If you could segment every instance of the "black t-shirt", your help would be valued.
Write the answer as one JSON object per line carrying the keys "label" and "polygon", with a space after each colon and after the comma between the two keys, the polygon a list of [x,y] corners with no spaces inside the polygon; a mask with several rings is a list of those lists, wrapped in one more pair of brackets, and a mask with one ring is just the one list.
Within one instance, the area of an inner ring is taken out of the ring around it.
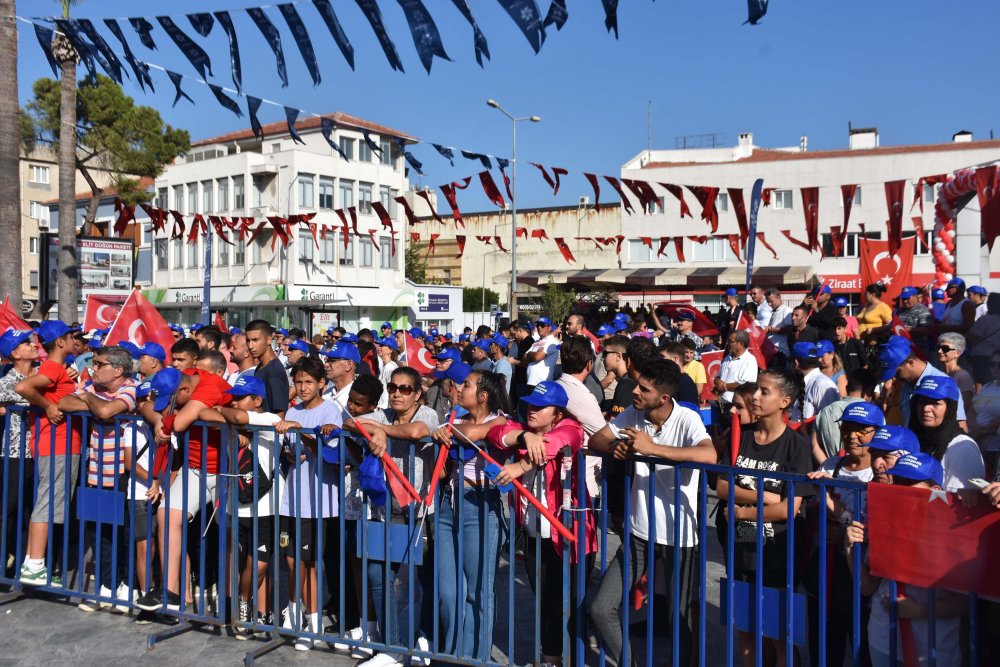
{"label": "black t-shirt", "polygon": [[831,342],[835,342],[835,328],[833,324],[834,320],[840,317],[839,310],[835,308],[831,303],[822,309],[815,309],[808,320],[808,325],[818,330],[819,338],[827,340]]}
{"label": "black t-shirt", "polygon": [[532,336],[528,336],[518,342],[518,349],[516,357],[519,362],[514,368],[512,376],[512,387],[521,387],[527,384],[527,364],[523,362],[525,356],[535,341]]}
{"label": "black t-shirt", "polygon": [[848,338],[844,344],[840,344],[834,343],[835,352],[841,359],[844,368],[844,372],[848,374],[857,369],[866,367],[868,364],[868,356],[866,347],[860,340],[853,338]]}
{"label": "black t-shirt", "polygon": [[608,415],[609,420],[613,419],[622,413],[632,405],[632,397],[633,391],[637,384],[635,380],[626,375],[618,380],[613,397],[608,405],[605,411]]}
{"label": "black t-shirt", "polygon": [[699,398],[697,388],[693,380],[685,373],[681,373],[680,382],[676,393],[673,398],[679,402],[687,402],[695,405],[699,405]]}
{"label": "black t-shirt", "polygon": [[788,345],[790,352],[795,343],[800,342],[806,342],[817,343],[820,338],[818,330],[811,326],[807,325],[802,331],[793,331],[787,335],[788,341]]}
{"label": "black t-shirt", "polygon": [[282,363],[275,358],[262,367],[258,366],[255,372],[255,376],[264,382],[266,395],[262,408],[264,412],[279,413],[284,413],[288,410],[290,397],[289,386],[289,377]]}

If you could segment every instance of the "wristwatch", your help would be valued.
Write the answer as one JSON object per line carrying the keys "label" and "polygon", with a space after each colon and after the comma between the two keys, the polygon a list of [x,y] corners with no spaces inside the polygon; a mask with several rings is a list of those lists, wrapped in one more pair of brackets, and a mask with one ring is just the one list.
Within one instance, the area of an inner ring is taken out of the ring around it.
{"label": "wristwatch", "polygon": [[527,448],[527,443],[525,437],[525,431],[521,431],[516,438],[516,443],[519,448]]}

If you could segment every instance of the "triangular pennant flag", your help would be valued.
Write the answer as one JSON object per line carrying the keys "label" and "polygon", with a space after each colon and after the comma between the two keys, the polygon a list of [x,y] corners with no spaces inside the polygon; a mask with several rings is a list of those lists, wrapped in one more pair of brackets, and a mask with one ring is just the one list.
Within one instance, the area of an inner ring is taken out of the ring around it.
{"label": "triangular pennant flag", "polygon": [[462,149],[460,152],[465,159],[479,161],[482,165],[487,170],[492,168],[492,163],[488,155]]}
{"label": "triangular pennant flag", "polygon": [[772,253],[773,259],[777,260],[778,256],[773,248],[766,240],[764,232],[757,232],[756,237],[758,242],[762,244],[764,247]]}
{"label": "triangular pennant flag", "polygon": [[273,52],[276,62],[277,71],[282,83],[282,87],[288,87],[288,78],[287,71],[280,34],[278,30],[267,16],[262,7],[252,7],[245,10],[262,34]]}
{"label": "triangular pennant flag", "polygon": [[195,103],[190,96],[181,89],[181,82],[184,77],[180,74],[169,70],[165,70],[175,88],[175,97],[172,106],[176,106],[177,102],[183,97],[193,104]]}
{"label": "triangular pennant flag", "polygon": [[713,234],[717,232],[718,228],[718,214],[716,206],[716,201],[719,190],[717,187],[701,186],[686,186],[698,200],[702,207],[701,218],[706,221],[709,225]]}
{"label": "triangular pennant flag", "polygon": [[409,224],[413,225],[419,223],[413,210],[404,196],[396,196],[395,200],[403,209]]}
{"label": "triangular pennant flag", "polygon": [[321,83],[321,76],[316,56],[307,29],[292,2],[278,4],[277,6],[291,32],[315,87]]}
{"label": "triangular pennant flag", "polygon": [[487,40],[478,25],[473,16],[467,0],[452,0],[458,10],[469,23],[473,30],[474,38],[475,57],[478,64],[483,68],[483,56],[489,61],[490,55]]}
{"label": "triangular pennant flag", "polygon": [[230,15],[228,11],[215,11],[214,15],[219,24],[227,36],[229,46],[231,65],[231,75],[233,83],[238,93],[242,93],[242,67],[237,34]]}
{"label": "triangular pennant flag", "polygon": [[511,183],[509,177],[507,176],[506,169],[509,165],[509,161],[503,158],[496,157],[497,164],[502,176],[504,182],[508,200],[510,200],[513,204],[513,197],[511,189]]}
{"label": "triangular pennant flag", "polygon": [[348,246],[350,237],[350,230],[347,218],[343,209],[337,209],[335,212],[341,220],[342,224],[342,239],[345,250]]}
{"label": "triangular pennant flag", "polygon": [[628,213],[634,213],[634,209],[621,187],[617,178],[609,176],[604,176],[605,180],[610,184],[619,196],[624,210]]}
{"label": "triangular pennant flag", "polygon": [[996,165],[978,168],[975,173],[977,194],[981,213],[981,230],[990,251],[992,251],[995,240],[1000,234],[1000,178]]}
{"label": "triangular pennant flag", "polygon": [[808,187],[799,189],[803,204],[803,212],[808,243],[811,251],[821,248],[819,240],[818,227],[819,197],[819,187]]}
{"label": "triangular pennant flag", "polygon": [[313,0],[313,4],[324,21],[330,33],[345,59],[353,71],[355,69],[354,54],[354,50],[329,0]]}
{"label": "triangular pennant flag", "polygon": [[[147,85],[151,91],[155,91],[149,72],[149,66],[145,63],[139,62],[136,58],[120,26],[116,20],[112,18],[106,18],[104,23],[115,36],[121,45],[125,59],[128,63],[136,77],[137,82],[144,91]],[[35,26],[37,32],[39,26]],[[52,35],[50,29],[48,34]],[[52,56],[48,52],[47,55]]]}
{"label": "triangular pennant flag", "polygon": [[555,25],[558,32],[568,20],[568,13],[566,5],[566,0],[552,0],[545,18],[543,22],[543,26]]}
{"label": "triangular pennant flag", "polygon": [[851,213],[858,186],[855,184],[841,185],[842,204],[844,211],[844,216],[843,225],[841,229],[841,235],[846,238],[849,220]]}
{"label": "triangular pennant flag", "polygon": [[356,0],[356,3],[362,11],[372,28],[374,33],[382,48],[392,69],[403,73],[404,69],[395,46],[390,37],[384,23],[381,12],[377,4],[376,0]]}
{"label": "triangular pennant flag", "polygon": [[619,0],[601,0],[605,11],[605,26],[608,32],[613,31],[617,40],[619,36],[618,30],[617,9]]}
{"label": "triangular pennant flag", "polygon": [[304,144],[306,143],[297,132],[295,126],[296,121],[300,111],[299,109],[292,108],[285,106],[284,108],[288,130],[292,139],[295,143]]}
{"label": "triangular pennant flag", "polygon": [[252,132],[257,139],[262,140],[264,135],[261,124],[258,118],[257,113],[262,103],[261,99],[250,95],[246,95],[248,114],[250,120]]}
{"label": "triangular pennant flag", "polygon": [[885,190],[887,206],[889,217],[887,224],[887,230],[888,250],[891,255],[895,255],[898,251],[901,244],[902,238],[903,194],[906,182],[905,180],[885,182]]}
{"label": "triangular pennant flag", "polygon": [[214,24],[214,19],[210,13],[194,13],[186,15],[189,21],[196,32],[203,37],[207,37],[210,33]]}
{"label": "triangular pennant flag", "polygon": [[430,14],[421,0],[398,0],[408,23],[415,46],[421,61],[428,74],[430,74],[434,55],[445,60],[450,60],[444,49],[439,31]]}
{"label": "triangular pennant flag", "polygon": [[167,16],[157,16],[156,19],[164,30],[198,72],[202,79],[213,76],[210,59],[207,53],[189,37]]}
{"label": "triangular pennant flag", "polygon": [[686,260],[683,245],[683,237],[679,236],[673,238],[675,249],[677,256],[677,260],[681,263],[685,263]]}
{"label": "triangular pennant flag", "polygon": [[422,168],[422,163],[413,156],[406,148],[405,142],[399,137],[392,137],[392,139],[395,144],[404,157],[405,160],[418,174],[423,175]]}
{"label": "triangular pennant flag", "polygon": [[146,18],[137,17],[128,19],[130,24],[138,35],[143,46],[150,50],[157,50],[157,46],[151,36],[153,28],[152,24]]}
{"label": "triangular pennant flag", "polygon": [[232,112],[238,117],[242,117],[243,115],[239,107],[234,100],[227,96],[221,87],[215,84],[207,83],[208,86],[218,101],[223,107]]}
{"label": "triangular pennant flag", "polygon": [[575,263],[575,258],[564,238],[560,237],[555,237],[554,240],[562,255],[567,263]]}
{"label": "triangular pennant flag", "polygon": [[806,251],[813,252],[813,250],[807,242],[804,242],[793,237],[790,230],[780,230],[783,235],[791,242],[796,245],[806,250]]}
{"label": "triangular pennant flag", "polygon": [[499,4],[504,8],[525,36],[535,53],[538,53],[545,38],[545,33],[539,9],[535,0],[498,0]]}
{"label": "triangular pennant flag", "polygon": [[328,145],[336,151],[345,161],[350,162],[350,158],[346,155],[340,146],[335,140],[333,133],[336,128],[336,124],[333,119],[326,117],[321,117],[321,132]]}
{"label": "triangular pennant flag", "polygon": [[743,193],[741,188],[726,188],[735,213],[739,229],[740,243],[740,247],[744,247],[749,236],[749,229],[747,215]]}
{"label": "triangular pennant flag", "polygon": [[455,237],[457,244],[458,248],[458,252],[457,257],[463,257],[464,251],[466,240],[466,235],[456,235]]}
{"label": "triangular pennant flag", "polygon": [[501,209],[507,206],[490,172],[487,170],[479,173],[479,177],[484,191],[489,200]]}
{"label": "triangular pennant flag", "polygon": [[440,216],[436,210],[431,200],[430,191],[426,190],[417,190],[416,194],[425,200],[433,218],[439,223],[444,224],[444,220]]}
{"label": "triangular pennant flag", "polygon": [[535,229],[535,230],[531,230],[530,234],[531,238],[548,240],[548,237],[545,229]]}
{"label": "triangular pennant flag", "polygon": [[[53,73],[54,77],[60,77],[60,68],[58,63],[52,53],[51,44],[54,37],[54,31],[37,23],[33,23],[36,38],[42,50]],[[122,40],[123,36],[118,39]],[[118,31],[120,34],[120,27]]]}
{"label": "triangular pennant flag", "polygon": [[436,151],[444,157],[449,160],[451,166],[454,166],[454,152],[452,148],[433,143],[431,144],[435,149]]}
{"label": "triangular pennant flag", "polygon": [[589,173],[584,173],[585,178],[589,181],[594,191],[594,207],[595,211],[600,211],[600,202],[599,204],[600,192],[599,179],[595,174]]}
{"label": "triangular pennant flag", "polygon": [[390,232],[393,231],[393,222],[391,217],[388,212],[380,201],[373,201],[371,204],[372,208],[382,223],[382,229],[389,229]]}

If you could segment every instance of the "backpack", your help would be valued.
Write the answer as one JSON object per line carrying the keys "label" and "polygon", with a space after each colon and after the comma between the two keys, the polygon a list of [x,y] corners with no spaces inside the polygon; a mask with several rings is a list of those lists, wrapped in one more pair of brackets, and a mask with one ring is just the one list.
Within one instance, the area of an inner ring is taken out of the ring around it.
{"label": "backpack", "polygon": [[[238,499],[240,504],[247,505],[258,501],[269,492],[272,486],[272,480],[268,477],[259,464],[253,448],[248,446],[240,448],[237,455],[237,467]],[[257,492],[254,494],[254,475],[257,479]]]}

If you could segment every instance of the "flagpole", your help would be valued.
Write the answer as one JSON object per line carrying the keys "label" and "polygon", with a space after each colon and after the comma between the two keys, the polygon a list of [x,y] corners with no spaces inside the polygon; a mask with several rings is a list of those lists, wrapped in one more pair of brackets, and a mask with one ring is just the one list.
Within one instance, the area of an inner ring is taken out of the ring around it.
{"label": "flagpole", "polygon": [[760,178],[755,181],[752,189],[749,222],[749,228],[747,244],[745,294],[745,298],[749,300],[749,295],[752,278],[756,240],[756,232],[759,208],[762,200],[763,180]]}
{"label": "flagpole", "polygon": [[[204,255],[204,267],[203,297],[201,307],[201,323],[207,327],[211,322],[211,282],[212,260],[212,233],[205,233]],[[198,224],[196,220],[193,224]]]}

